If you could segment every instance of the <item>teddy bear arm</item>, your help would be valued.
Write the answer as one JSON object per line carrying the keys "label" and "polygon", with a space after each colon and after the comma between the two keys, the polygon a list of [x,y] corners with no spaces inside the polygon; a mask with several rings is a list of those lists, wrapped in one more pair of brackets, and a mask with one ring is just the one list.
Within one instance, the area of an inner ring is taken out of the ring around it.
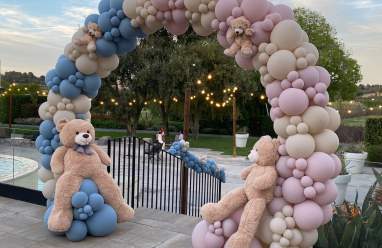
{"label": "teddy bear arm", "polygon": [[53,154],[52,156],[51,163],[51,169],[54,175],[57,176],[63,173],[64,169],[64,158],[67,151],[67,148],[63,146],[57,148]]}
{"label": "teddy bear arm", "polygon": [[253,29],[251,28],[247,28],[245,31],[245,35],[250,36],[254,35],[253,34]]}
{"label": "teddy bear arm", "polygon": [[273,168],[271,169],[266,170],[264,174],[254,179],[253,184],[254,188],[258,189],[259,190],[265,190],[274,186],[275,182],[277,178],[277,174],[275,170]]}
{"label": "teddy bear arm", "polygon": [[242,180],[245,180],[248,176],[251,171],[254,167],[254,165],[250,165],[252,166],[249,166],[242,170],[240,175]]}
{"label": "teddy bear arm", "polygon": [[110,166],[111,162],[111,159],[110,158],[105,151],[104,151],[98,146],[94,144],[91,145],[91,146],[97,154],[99,157],[102,163],[107,166]]}

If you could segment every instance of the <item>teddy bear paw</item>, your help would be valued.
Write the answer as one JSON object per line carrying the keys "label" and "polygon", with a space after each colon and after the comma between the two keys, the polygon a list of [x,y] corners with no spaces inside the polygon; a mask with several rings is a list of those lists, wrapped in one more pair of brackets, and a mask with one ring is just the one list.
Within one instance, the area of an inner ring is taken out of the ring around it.
{"label": "teddy bear paw", "polygon": [[252,48],[248,47],[245,47],[241,49],[241,52],[244,56],[249,57],[253,55],[253,51]]}
{"label": "teddy bear paw", "polygon": [[224,53],[226,56],[234,57],[235,55],[235,53],[230,49],[226,49],[225,48]]}
{"label": "teddy bear paw", "polygon": [[224,231],[223,233],[222,222],[220,221],[215,221],[214,223],[209,225],[208,230],[209,228],[209,232],[210,232],[217,236],[223,236]]}
{"label": "teddy bear paw", "polygon": [[63,210],[55,212],[52,212],[51,216],[49,217],[48,224],[48,229],[53,232],[63,232],[68,231],[72,223],[73,217],[73,215],[71,209],[67,210]]}
{"label": "teddy bear paw", "polygon": [[118,209],[117,213],[118,219],[118,223],[126,222],[127,221],[131,220],[134,216],[134,211],[129,205],[125,204],[124,204]]}
{"label": "teddy bear paw", "polygon": [[239,233],[235,233],[229,238],[225,245],[225,247],[230,248],[237,248],[250,247],[251,242],[251,238],[249,237],[250,238],[245,237]]}
{"label": "teddy bear paw", "polygon": [[219,220],[218,216],[217,215],[219,214],[219,210],[217,207],[216,203],[208,203],[203,206],[202,206],[201,210],[201,214],[204,220],[206,220],[209,224],[214,223],[214,222]]}

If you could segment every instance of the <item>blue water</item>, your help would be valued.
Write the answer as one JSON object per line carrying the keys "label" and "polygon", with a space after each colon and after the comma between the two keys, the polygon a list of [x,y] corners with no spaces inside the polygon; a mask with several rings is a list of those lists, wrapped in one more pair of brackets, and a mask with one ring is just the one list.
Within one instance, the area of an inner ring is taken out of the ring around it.
{"label": "blue water", "polygon": [[13,175],[13,170],[16,172],[22,171],[23,163],[17,160],[10,159],[2,157],[0,157],[0,178],[3,176],[9,176]]}

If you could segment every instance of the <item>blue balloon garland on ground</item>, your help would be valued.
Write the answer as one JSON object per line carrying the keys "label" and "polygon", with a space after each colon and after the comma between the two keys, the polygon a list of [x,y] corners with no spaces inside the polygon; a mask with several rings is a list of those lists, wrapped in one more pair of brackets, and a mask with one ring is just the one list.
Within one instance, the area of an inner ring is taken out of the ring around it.
{"label": "blue balloon garland on ground", "polygon": [[[67,238],[72,241],[80,241],[84,239],[89,235],[100,237],[109,235],[114,231],[117,225],[117,215],[114,209],[110,205],[106,204],[95,183],[91,180],[85,179],[82,183],[78,192],[77,192],[72,196],[73,220],[71,227],[67,232],[58,234],[60,235],[66,235]],[[54,201],[48,200],[47,205],[48,208],[44,215],[44,223],[47,225],[51,211],[54,205]]]}
{"label": "blue balloon garland on ground", "polygon": [[171,155],[180,156],[184,161],[186,166],[191,169],[199,173],[203,172],[207,174],[211,175],[217,178],[223,182],[225,182],[225,173],[224,168],[219,167],[214,160],[206,159],[201,159],[196,156],[188,151],[189,145],[187,141],[181,140],[182,141],[177,141],[172,144],[168,151]]}

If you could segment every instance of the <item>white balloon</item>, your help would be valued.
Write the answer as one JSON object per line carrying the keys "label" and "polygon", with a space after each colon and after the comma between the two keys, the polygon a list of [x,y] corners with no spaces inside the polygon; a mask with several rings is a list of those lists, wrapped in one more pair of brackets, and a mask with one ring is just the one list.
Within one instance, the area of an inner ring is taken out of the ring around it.
{"label": "white balloon", "polygon": [[49,116],[46,114],[49,113],[49,106],[48,102],[45,102],[41,104],[38,110],[39,115],[42,120],[46,120],[51,119],[51,115],[49,119]]}
{"label": "white balloon", "polygon": [[57,111],[54,116],[53,119],[54,122],[56,126],[57,126],[60,121],[63,120],[71,121],[71,120],[75,119],[75,114],[73,112],[64,110],[65,111]]}
{"label": "white balloon", "polygon": [[119,63],[119,57],[117,55],[113,55],[109,57],[99,57],[98,59],[99,67],[105,70],[113,71],[114,70],[118,67]]}
{"label": "white balloon", "polygon": [[45,182],[42,193],[46,199],[53,199],[54,197],[55,188],[56,184],[56,179],[52,179]]}
{"label": "white balloon", "polygon": [[88,55],[86,54],[84,54],[77,58],[75,63],[76,67],[80,72],[84,74],[89,75],[96,73],[98,66],[97,61],[90,59]]}
{"label": "white balloon", "polygon": [[50,90],[47,97],[47,101],[49,104],[50,105],[56,106],[58,103],[62,101],[62,96],[53,92],[54,91]]}
{"label": "white balloon", "polygon": [[54,177],[53,173],[49,170],[45,169],[42,165],[38,171],[38,175],[39,179],[43,182],[47,182],[49,180],[53,179]]}
{"label": "white balloon", "polygon": [[88,97],[84,95],[81,95],[79,96],[73,100],[72,99],[72,103],[74,106],[74,112],[77,114],[81,113],[86,113],[90,110],[91,106],[91,99]]}

